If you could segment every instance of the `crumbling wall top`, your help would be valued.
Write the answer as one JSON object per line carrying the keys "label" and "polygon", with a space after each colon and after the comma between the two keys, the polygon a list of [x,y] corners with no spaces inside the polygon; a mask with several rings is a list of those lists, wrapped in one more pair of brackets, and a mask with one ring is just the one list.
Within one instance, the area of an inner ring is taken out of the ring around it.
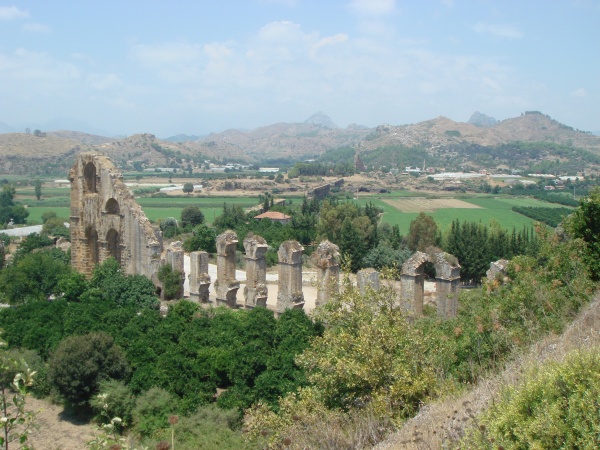
{"label": "crumbling wall top", "polygon": [[327,240],[323,240],[318,246],[314,254],[315,262],[318,267],[325,268],[339,265],[339,257],[340,259],[339,247]]}
{"label": "crumbling wall top", "polygon": [[292,240],[284,241],[279,248],[278,253],[279,262],[286,264],[301,264],[302,260],[302,255],[304,248],[299,242]]}

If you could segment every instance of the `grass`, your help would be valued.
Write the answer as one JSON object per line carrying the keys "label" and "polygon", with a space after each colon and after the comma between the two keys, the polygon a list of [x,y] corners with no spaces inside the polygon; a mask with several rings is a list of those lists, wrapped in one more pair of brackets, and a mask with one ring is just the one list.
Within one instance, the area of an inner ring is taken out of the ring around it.
{"label": "grass", "polygon": [[[524,226],[531,226],[535,221],[511,210],[513,206],[531,206],[560,207],[561,205],[549,203],[530,198],[518,197],[507,197],[499,198],[486,196],[477,197],[467,196],[460,199],[481,207],[476,209],[446,208],[439,209],[429,214],[434,218],[441,230],[447,229],[454,220],[480,222],[487,225],[494,219],[501,227],[509,229],[515,228],[520,229]],[[384,212],[382,220],[392,225],[398,225],[402,234],[407,234],[411,221],[417,217],[418,213],[405,213],[379,199],[379,194],[377,198],[369,197],[358,198],[361,205],[371,201],[374,205],[382,208]]]}

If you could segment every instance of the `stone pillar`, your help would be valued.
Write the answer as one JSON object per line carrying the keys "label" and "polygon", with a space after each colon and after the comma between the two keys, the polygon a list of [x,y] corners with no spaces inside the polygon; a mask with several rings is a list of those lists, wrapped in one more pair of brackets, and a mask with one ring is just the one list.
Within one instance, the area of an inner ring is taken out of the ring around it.
{"label": "stone pillar", "polygon": [[245,250],[246,274],[246,284],[244,289],[245,303],[245,307],[249,309],[259,306],[266,307],[268,293],[268,289],[266,285],[266,262],[265,255],[268,249],[267,241],[260,236],[254,235],[245,238],[243,242]]}
{"label": "stone pillar", "polygon": [[401,306],[403,310],[419,315],[423,314],[424,281],[425,277],[424,272],[424,264],[429,261],[428,255],[421,252],[417,252],[402,265],[401,282]]}
{"label": "stone pillar", "polygon": [[240,284],[236,279],[236,272],[235,257],[236,247],[238,240],[235,232],[228,230],[217,237],[216,245],[217,251],[217,278],[215,285],[217,305],[225,305],[231,308],[237,308],[237,301],[236,297]]}
{"label": "stone pillar", "polygon": [[276,310],[277,314],[281,314],[287,309],[293,308],[300,309],[304,307],[304,298],[302,290],[302,255],[304,249],[300,243],[291,239],[282,243],[278,251],[279,269],[278,292]]}
{"label": "stone pillar", "polygon": [[324,305],[331,296],[339,293],[339,275],[340,271],[339,264],[339,259],[340,255],[338,246],[326,240],[319,244],[315,252],[315,256],[317,271],[317,296],[315,306],[318,307]]}
{"label": "stone pillar", "polygon": [[439,317],[448,318],[456,316],[458,307],[458,299],[460,284],[460,266],[455,256],[442,252],[433,254],[433,258],[436,272],[436,283],[437,313]]}
{"label": "stone pillar", "polygon": [[376,290],[380,289],[379,272],[372,268],[366,268],[358,271],[357,276],[357,286],[361,295],[364,296],[368,287],[369,288]]}
{"label": "stone pillar", "polygon": [[[182,243],[179,241],[170,244],[166,251],[164,263],[170,266],[174,272],[179,272],[181,279],[179,288],[179,292],[176,294],[175,298],[182,298],[184,294],[184,283],[185,279],[184,260],[184,251],[182,247]],[[164,289],[162,292],[164,293]]]}
{"label": "stone pillar", "polygon": [[460,276],[453,278],[436,278],[437,313],[440,317],[449,318],[457,316],[458,304],[458,299],[460,284]]}
{"label": "stone pillar", "polygon": [[189,276],[190,296],[191,300],[206,303],[209,301],[209,290],[211,279],[208,270],[208,262],[209,260],[208,253],[204,251],[190,252],[190,272]]}

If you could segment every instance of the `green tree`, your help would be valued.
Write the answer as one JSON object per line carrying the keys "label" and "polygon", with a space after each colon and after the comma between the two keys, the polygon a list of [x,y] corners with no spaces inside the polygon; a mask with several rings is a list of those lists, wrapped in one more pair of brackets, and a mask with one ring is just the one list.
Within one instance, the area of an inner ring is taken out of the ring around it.
{"label": "green tree", "polygon": [[185,182],[183,186],[183,192],[188,194],[188,195],[194,191],[194,187],[193,183],[189,182]]}
{"label": "green tree", "polygon": [[53,251],[39,251],[25,255],[16,262],[3,269],[0,273],[0,294],[4,302],[15,305],[31,301],[47,300],[51,295],[59,294],[58,285],[61,279],[70,273],[70,267],[63,261],[53,258]]}
{"label": "green tree", "polygon": [[181,215],[181,226],[185,229],[199,225],[204,223],[205,218],[204,215],[198,206],[189,205],[183,208]]}
{"label": "green tree", "polygon": [[427,248],[436,245],[437,229],[437,225],[434,219],[422,212],[410,223],[409,232],[406,238],[408,247],[412,252],[417,251],[424,252]]}
{"label": "green tree", "polygon": [[120,380],[126,378],[129,373],[128,362],[121,348],[115,344],[112,337],[105,333],[98,332],[80,336],[71,336],[64,339],[52,354],[49,360],[49,376],[51,381],[66,400],[76,406],[84,406],[92,396],[98,393],[100,384],[104,380],[113,379]]}
{"label": "green tree", "polygon": [[589,267],[591,275],[594,280],[600,280],[600,188],[595,188],[588,197],[580,199],[580,206],[564,222],[565,229],[575,238],[580,238],[585,242],[586,250],[586,261]]}
{"label": "green tree", "polygon": [[35,180],[34,181],[34,185],[35,195],[38,201],[41,199],[42,193],[42,181],[38,179],[37,179]]}
{"label": "green tree", "polygon": [[205,225],[201,224],[193,229],[192,236],[186,239],[183,246],[185,251],[189,252],[203,250],[209,253],[216,253],[216,236],[217,238],[216,230]]}

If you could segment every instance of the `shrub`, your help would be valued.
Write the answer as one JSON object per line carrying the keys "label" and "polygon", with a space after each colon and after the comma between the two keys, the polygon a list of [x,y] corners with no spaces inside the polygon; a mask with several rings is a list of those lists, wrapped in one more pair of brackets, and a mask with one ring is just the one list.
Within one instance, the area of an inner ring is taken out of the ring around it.
{"label": "shrub", "polygon": [[143,436],[151,436],[158,430],[168,428],[168,417],[176,412],[178,407],[177,400],[174,396],[165,390],[160,388],[153,387],[138,397],[133,412],[133,418],[136,431]]}
{"label": "shrub", "polygon": [[158,279],[162,284],[162,290],[164,300],[169,300],[176,299],[181,293],[181,272],[177,270],[173,270],[169,264],[165,264],[160,267],[157,275]]}
{"label": "shrub", "polygon": [[500,401],[494,404],[478,421],[478,426],[471,431],[461,444],[461,448],[521,448],[544,449],[556,448],[567,449],[594,449],[600,447],[600,417],[598,413],[600,406],[600,355],[598,349],[570,354],[563,363],[550,362],[528,372],[520,386],[507,388],[502,392]]}
{"label": "shrub", "polygon": [[[180,417],[177,424],[173,425],[176,448],[180,450],[194,450],[198,449],[209,450],[221,450],[230,449],[235,450],[249,448],[244,442],[240,429],[241,423],[239,413],[235,410],[224,410],[212,404],[200,407],[197,411],[188,417]],[[171,431],[166,429],[169,424],[168,419],[163,425],[164,430],[155,433],[154,438],[167,442],[171,442]]]}
{"label": "shrub", "polygon": [[112,337],[105,333],[100,332],[79,336],[71,336],[63,339],[49,359],[49,376],[52,383],[66,400],[76,406],[84,406],[92,396],[97,393],[101,382],[108,379],[124,379],[129,373],[128,363],[121,348],[114,344]]}
{"label": "shrub", "polygon": [[103,423],[110,423],[111,418],[118,417],[122,420],[121,425],[125,427],[131,425],[133,421],[133,412],[135,405],[135,398],[125,384],[121,381],[111,379],[100,382],[99,389],[99,393],[90,400],[90,404],[96,415],[96,418]]}
{"label": "shrub", "polygon": [[202,212],[199,207],[195,206],[187,206],[182,209],[181,215],[181,227],[186,228],[196,226],[204,223],[205,218]]}

